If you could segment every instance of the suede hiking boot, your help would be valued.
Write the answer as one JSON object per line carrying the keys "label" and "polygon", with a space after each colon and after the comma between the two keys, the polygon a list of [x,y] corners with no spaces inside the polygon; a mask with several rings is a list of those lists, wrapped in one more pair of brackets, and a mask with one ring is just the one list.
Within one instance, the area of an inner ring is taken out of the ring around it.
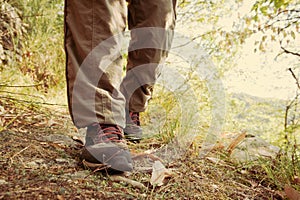
{"label": "suede hiking boot", "polygon": [[126,117],[126,126],[124,130],[125,135],[126,139],[130,141],[134,141],[139,142],[142,138],[142,129],[140,124],[139,113],[137,112],[129,112],[129,116]]}
{"label": "suede hiking boot", "polygon": [[87,129],[86,138],[86,142],[81,154],[82,159],[84,159],[89,162],[96,163],[100,163],[109,165],[111,169],[122,172],[127,171],[131,171],[133,168],[131,156],[128,148],[124,139],[123,130],[119,126],[115,125],[105,125],[96,123],[91,125]]}

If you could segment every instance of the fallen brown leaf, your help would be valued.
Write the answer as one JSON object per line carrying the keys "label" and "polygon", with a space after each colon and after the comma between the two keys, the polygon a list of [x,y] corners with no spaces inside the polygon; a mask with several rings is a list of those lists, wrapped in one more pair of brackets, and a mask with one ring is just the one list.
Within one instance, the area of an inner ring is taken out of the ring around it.
{"label": "fallen brown leaf", "polygon": [[228,154],[231,155],[232,152],[241,141],[245,139],[246,135],[246,133],[241,133],[243,134],[238,135],[230,144],[227,149]]}
{"label": "fallen brown leaf", "polygon": [[59,195],[57,195],[57,199],[60,200],[65,200],[65,198],[63,196]]}
{"label": "fallen brown leaf", "polygon": [[155,161],[155,163],[153,165],[153,169],[151,178],[150,183],[151,185],[162,186],[165,178],[168,177],[172,176],[173,172],[170,170],[165,168],[165,166],[159,161]]}
{"label": "fallen brown leaf", "polygon": [[163,162],[163,160],[157,156],[150,153],[144,152],[143,153],[137,154],[132,157],[133,160],[137,160],[145,158],[148,158],[154,161],[158,161]]}
{"label": "fallen brown leaf", "polygon": [[92,168],[92,169],[106,167],[107,165],[99,163],[92,163],[85,160],[82,161],[82,162],[85,167]]}
{"label": "fallen brown leaf", "polygon": [[300,193],[294,189],[290,186],[286,185],[288,186],[285,186],[284,190],[287,196],[290,200],[300,200]]}

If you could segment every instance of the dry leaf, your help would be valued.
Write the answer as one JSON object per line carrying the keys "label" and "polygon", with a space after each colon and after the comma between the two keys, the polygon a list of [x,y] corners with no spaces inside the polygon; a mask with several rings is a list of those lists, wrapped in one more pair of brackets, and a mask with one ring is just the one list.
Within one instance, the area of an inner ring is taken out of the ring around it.
{"label": "dry leaf", "polygon": [[217,144],[204,144],[201,148],[200,153],[199,151],[199,156],[200,158],[204,158],[207,157],[208,154],[212,151],[219,151],[223,149],[224,149],[224,145],[220,142],[215,143]]}
{"label": "dry leaf", "polygon": [[104,164],[98,163],[92,163],[85,160],[82,161],[82,162],[85,167],[89,167],[88,168],[93,170],[93,174],[94,173],[98,171],[101,171],[107,169],[111,167],[112,166]]}
{"label": "dry leaf", "polygon": [[205,158],[215,164],[219,164],[217,163],[221,162],[221,160],[217,158],[211,157],[207,157]]}
{"label": "dry leaf", "polygon": [[154,161],[159,161],[163,162],[162,159],[157,156],[147,152],[142,152],[144,153],[137,154],[132,157],[133,160],[140,160],[146,158],[148,158]]}
{"label": "dry leaf", "polygon": [[165,168],[165,166],[159,161],[155,161],[153,165],[152,172],[151,180],[150,181],[151,185],[162,186],[165,178],[171,176],[173,174],[171,170]]}
{"label": "dry leaf", "polygon": [[59,195],[57,195],[57,199],[60,200],[64,200],[65,198],[63,196]]}
{"label": "dry leaf", "polygon": [[134,170],[138,172],[145,173],[151,173],[152,171],[152,167],[140,167],[136,166],[135,168],[134,166]]}
{"label": "dry leaf", "polygon": [[92,163],[85,160],[82,161],[82,162],[84,166],[88,167],[89,168],[94,168],[92,169],[97,168],[107,167],[107,165],[99,163]]}
{"label": "dry leaf", "polygon": [[300,193],[291,187],[289,186],[285,186],[284,190],[287,196],[290,200],[300,200]]}
{"label": "dry leaf", "polygon": [[230,144],[227,149],[227,151],[229,154],[229,156],[232,152],[241,141],[245,139],[246,135],[246,133],[241,133],[243,134],[238,135]]}
{"label": "dry leaf", "polygon": [[72,137],[73,141],[74,141],[83,146],[84,146],[84,141],[80,138],[76,136],[74,136]]}

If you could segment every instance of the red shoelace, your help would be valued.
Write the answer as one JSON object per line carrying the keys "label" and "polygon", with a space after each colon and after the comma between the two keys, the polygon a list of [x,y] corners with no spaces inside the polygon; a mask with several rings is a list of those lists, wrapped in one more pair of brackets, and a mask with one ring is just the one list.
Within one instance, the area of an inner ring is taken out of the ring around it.
{"label": "red shoelace", "polygon": [[96,137],[97,143],[104,142],[122,142],[123,140],[123,132],[121,128],[119,126],[115,125],[108,125],[96,124],[91,126],[97,126],[97,139]]}
{"label": "red shoelace", "polygon": [[129,113],[131,121],[135,124],[139,126],[140,126],[140,124],[139,113],[137,112],[131,112]]}

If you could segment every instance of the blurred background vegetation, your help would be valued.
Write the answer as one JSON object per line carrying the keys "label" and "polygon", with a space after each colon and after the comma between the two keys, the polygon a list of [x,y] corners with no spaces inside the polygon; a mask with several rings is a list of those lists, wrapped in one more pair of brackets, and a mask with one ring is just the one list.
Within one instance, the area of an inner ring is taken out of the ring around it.
{"label": "blurred background vegetation", "polygon": [[32,0],[28,1],[10,0],[9,1],[1,0],[0,39],[0,52],[1,60],[0,71],[1,69],[0,81],[1,95],[7,95],[11,92],[22,99],[33,100],[29,95],[34,95],[39,96],[38,100],[44,102],[65,104],[65,99],[57,98],[65,96],[64,58],[63,39],[63,1],[59,0],[52,1],[42,0]]}
{"label": "blurred background vegetation", "polygon": [[[1,7],[0,32],[0,98],[13,98],[25,101],[53,104],[66,105],[65,72],[65,64],[63,44],[63,30],[64,0],[0,0]],[[209,1],[191,0],[179,0],[178,5],[178,16],[177,27],[187,30],[194,30],[183,32],[194,41],[197,41],[212,58],[219,70],[221,77],[227,70],[236,67],[235,59],[239,56],[239,51],[248,38],[256,34],[258,39],[253,45],[253,50],[262,53],[268,51],[267,46],[270,41],[280,44],[280,50],[277,56],[289,55],[300,59],[299,50],[296,41],[299,40],[300,6],[298,0],[260,0],[253,2],[248,13],[240,13],[233,24],[224,25],[224,19],[234,15],[244,2],[243,0],[228,1],[220,0]],[[288,140],[288,145],[294,137],[293,133],[299,131],[299,93],[297,92],[294,98],[285,103],[284,113],[280,113],[280,126],[284,128],[279,130],[280,134],[274,141],[281,143],[283,137]],[[300,65],[296,63],[290,64],[291,79],[295,79],[295,87],[300,89],[297,71]],[[229,109],[236,110],[237,104],[245,104],[235,99],[230,101]],[[202,91],[201,101],[208,101],[208,94]],[[197,85],[207,92],[202,82]],[[275,130],[271,128],[266,134],[271,134]],[[243,125],[233,126],[242,129]],[[202,109],[209,104],[204,103]],[[168,102],[165,98],[160,101]]]}

